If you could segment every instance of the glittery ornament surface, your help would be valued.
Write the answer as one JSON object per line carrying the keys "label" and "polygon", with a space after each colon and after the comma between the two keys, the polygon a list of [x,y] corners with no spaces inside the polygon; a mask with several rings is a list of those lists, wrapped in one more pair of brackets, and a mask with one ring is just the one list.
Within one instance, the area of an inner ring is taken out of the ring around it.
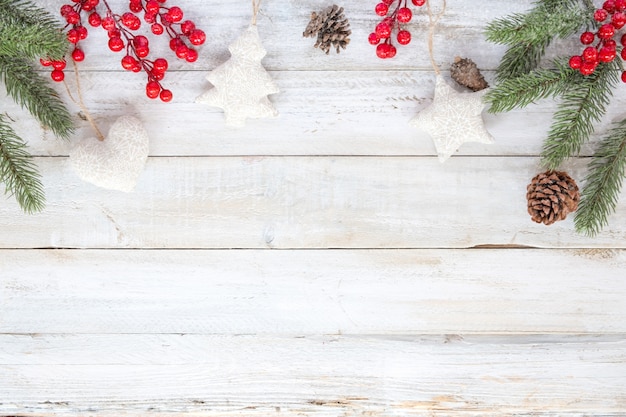
{"label": "glittery ornament surface", "polygon": [[256,25],[251,25],[238,39],[229,46],[231,58],[211,72],[207,78],[214,87],[196,99],[197,102],[211,105],[224,109],[227,126],[240,127],[244,125],[247,118],[263,118],[277,116],[277,111],[266,96],[280,91],[260,62],[267,53],[261,43]]}
{"label": "glittery ornament surface", "polygon": [[70,162],[76,172],[81,179],[103,188],[128,192],[134,188],[143,169],[148,156],[149,148],[149,140],[148,135],[140,120],[131,116],[122,116],[112,125],[107,136],[104,141],[100,141],[93,137],[85,139],[78,144],[70,153]]}
{"label": "glittery ornament surface", "polygon": [[436,147],[440,162],[443,162],[456,152],[463,143],[474,142],[489,144],[493,143],[493,138],[485,128],[481,113],[485,106],[482,98],[487,90],[469,93],[461,93],[452,88],[439,74],[436,79],[436,84],[433,102],[430,106],[419,113],[410,121],[411,125],[427,132],[432,138]]}

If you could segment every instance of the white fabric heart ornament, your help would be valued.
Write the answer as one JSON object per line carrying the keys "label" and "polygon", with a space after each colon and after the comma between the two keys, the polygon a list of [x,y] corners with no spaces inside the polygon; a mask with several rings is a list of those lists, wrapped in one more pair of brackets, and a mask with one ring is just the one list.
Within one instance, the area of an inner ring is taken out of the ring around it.
{"label": "white fabric heart ornament", "polygon": [[78,144],[70,153],[69,157],[71,164],[78,175],[83,180],[103,188],[128,192],[133,190],[144,167],[149,153],[149,140],[148,135],[140,120],[131,116],[122,116],[112,125],[104,141],[100,141],[93,137],[85,139]]}

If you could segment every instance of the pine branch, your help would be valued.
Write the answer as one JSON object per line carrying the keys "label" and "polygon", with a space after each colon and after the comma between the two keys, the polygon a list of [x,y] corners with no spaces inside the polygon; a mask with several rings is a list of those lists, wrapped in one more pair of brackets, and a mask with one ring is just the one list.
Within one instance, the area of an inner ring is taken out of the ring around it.
{"label": "pine branch", "polygon": [[593,24],[593,7],[589,8],[589,4],[581,5],[578,0],[544,0],[538,2],[534,9],[525,14],[516,14],[494,21],[487,26],[486,35],[488,40],[495,43],[510,45],[503,57],[496,73],[496,81],[502,81],[528,73],[538,66],[547,48],[554,38],[566,38],[577,32],[582,26]]}
{"label": "pine branch", "polygon": [[516,77],[507,79],[497,85],[485,95],[485,101],[491,105],[489,109],[490,113],[506,112],[516,108],[522,108],[541,99],[549,98],[553,98],[561,94],[569,87],[573,80],[578,78],[577,73],[565,65],[555,62],[556,69],[536,69]]}
{"label": "pine branch", "polygon": [[606,112],[606,107],[609,103],[612,92],[618,81],[618,65],[615,61],[599,65],[594,73],[588,77],[578,74],[578,78],[563,95],[559,108],[554,115],[552,124],[542,150],[542,163],[547,169],[557,170],[564,160],[579,153],[582,146],[589,138],[594,126]]}
{"label": "pine branch", "polygon": [[586,184],[583,190],[580,203],[574,219],[576,230],[591,237],[597,235],[603,227],[607,225],[609,215],[614,212],[618,202],[619,195],[624,177],[626,173],[626,118],[614,128],[609,131],[606,137],[602,140],[598,149],[595,153],[589,166],[590,172],[586,179]]}
{"label": "pine branch", "polygon": [[37,118],[42,125],[51,129],[58,137],[67,138],[73,131],[73,124],[71,116],[56,91],[49,86],[46,80],[39,75],[25,59],[13,58],[0,55],[0,78],[5,84],[7,92],[20,105],[27,108],[33,116]]}
{"label": "pine branch", "polygon": [[68,48],[68,42],[62,31],[62,28],[52,15],[45,10],[37,7],[30,1],[0,0],[0,55],[16,57],[26,57],[32,59],[43,57],[48,57],[54,59],[62,59]]}
{"label": "pine branch", "polygon": [[26,144],[14,131],[8,123],[5,116],[0,113],[0,182],[4,182],[6,187],[6,193],[14,196],[23,210],[29,213],[37,212],[43,210],[45,203],[45,197],[43,188],[37,168],[33,162],[31,157],[26,148]]}

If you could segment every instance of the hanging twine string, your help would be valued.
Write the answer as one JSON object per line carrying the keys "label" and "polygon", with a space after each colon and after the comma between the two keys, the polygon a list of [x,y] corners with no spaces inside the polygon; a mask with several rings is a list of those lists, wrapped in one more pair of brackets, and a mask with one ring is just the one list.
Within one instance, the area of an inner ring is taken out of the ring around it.
{"label": "hanging twine string", "polygon": [[71,59],[73,66],[76,83],[76,88],[78,97],[78,101],[74,98],[66,81],[64,79],[64,84],[69,97],[73,102],[79,106],[82,112],[96,133],[98,140],[103,141],[105,138],[99,129],[95,121],[86,107],[83,100],[82,92],[78,68],[76,62],[72,59]]}
{"label": "hanging twine string", "polygon": [[433,13],[431,7],[430,0],[428,0],[426,4],[427,4],[427,9],[429,21],[428,47],[431,64],[434,70],[436,75],[440,75],[440,68],[436,63],[434,59],[433,46],[433,41],[435,29],[436,25],[438,21],[444,13],[446,8],[446,0],[442,0],[442,7],[440,11],[435,16]]}
{"label": "hanging twine string", "polygon": [[256,25],[257,23],[257,16],[259,12],[260,8],[261,0],[252,0],[252,2],[253,14],[251,23],[252,25]]}

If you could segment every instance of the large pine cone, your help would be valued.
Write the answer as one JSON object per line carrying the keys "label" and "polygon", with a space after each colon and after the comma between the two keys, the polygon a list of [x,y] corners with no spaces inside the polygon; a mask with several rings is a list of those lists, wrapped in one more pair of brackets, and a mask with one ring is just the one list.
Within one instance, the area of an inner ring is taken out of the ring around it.
{"label": "large pine cone", "polygon": [[546,171],[535,176],[527,187],[528,212],[531,216],[534,222],[549,225],[557,221],[564,220],[569,213],[573,212],[577,209],[580,196],[578,187],[575,181],[566,172],[554,171]]}

